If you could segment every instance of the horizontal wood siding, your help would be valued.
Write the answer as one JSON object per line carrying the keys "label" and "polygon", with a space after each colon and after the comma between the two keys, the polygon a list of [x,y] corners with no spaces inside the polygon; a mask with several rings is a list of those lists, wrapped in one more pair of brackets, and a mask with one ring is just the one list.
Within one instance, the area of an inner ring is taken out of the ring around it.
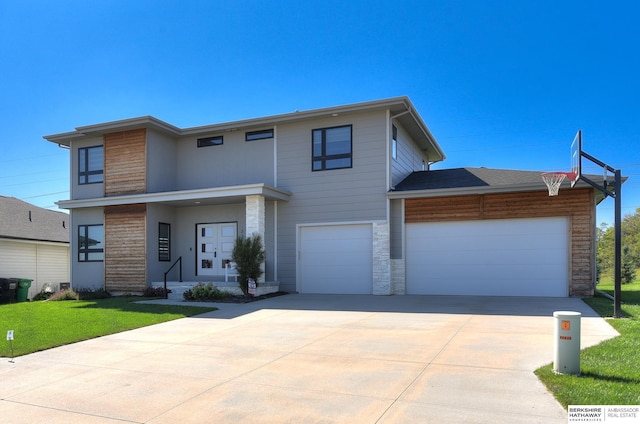
{"label": "horizontal wood siding", "polygon": [[106,196],[123,194],[142,193],[146,191],[146,129],[133,130],[107,134],[104,135],[104,159],[105,163],[104,176],[104,190]]}
{"label": "horizontal wood siding", "polygon": [[570,216],[570,250],[571,254],[570,269],[570,296],[594,295],[595,243],[595,206],[593,188],[581,189],[561,190],[558,196],[550,197],[547,191],[459,196],[436,198],[408,199],[405,202],[405,223],[498,219],[547,217],[556,216]]}
{"label": "horizontal wood siding", "polygon": [[124,292],[141,293],[146,287],[146,205],[142,204],[134,205],[112,206],[105,207],[105,282],[106,290],[112,292]]}

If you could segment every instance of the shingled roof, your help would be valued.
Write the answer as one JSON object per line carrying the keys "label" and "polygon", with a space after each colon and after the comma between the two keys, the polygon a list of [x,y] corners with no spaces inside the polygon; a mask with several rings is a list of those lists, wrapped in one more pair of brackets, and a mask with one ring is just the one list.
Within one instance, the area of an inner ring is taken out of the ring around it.
{"label": "shingled roof", "polygon": [[65,213],[44,209],[12,197],[0,196],[0,238],[6,238],[39,241],[69,243],[69,216]]}
{"label": "shingled roof", "polygon": [[517,186],[539,186],[540,190],[546,187],[541,179],[540,172],[481,168],[457,168],[451,169],[413,172],[395,187],[395,191],[426,190],[449,189],[457,189],[477,187],[495,188],[508,186],[512,187]]}

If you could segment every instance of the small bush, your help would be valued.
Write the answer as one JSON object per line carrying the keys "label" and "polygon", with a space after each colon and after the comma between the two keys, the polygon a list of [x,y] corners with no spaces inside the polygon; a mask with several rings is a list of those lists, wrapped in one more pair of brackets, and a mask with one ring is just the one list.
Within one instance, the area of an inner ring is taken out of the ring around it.
{"label": "small bush", "polygon": [[79,300],[87,300],[102,299],[109,298],[110,294],[105,290],[103,288],[95,289],[82,288],[77,291],[77,293]]}
{"label": "small bush", "polygon": [[262,264],[265,261],[266,255],[261,236],[255,232],[251,237],[237,237],[232,252],[232,261],[236,263],[238,274],[238,283],[245,296],[248,296],[248,279],[252,278],[256,283],[263,273]]}
{"label": "small bush", "polygon": [[[143,295],[144,297],[163,298],[165,297],[165,292],[164,287],[148,287],[144,290]],[[169,289],[167,289],[167,294],[173,292]]]}
{"label": "small bush", "polygon": [[196,286],[184,292],[183,296],[185,300],[192,301],[206,301],[221,300],[227,298],[231,296],[231,294],[225,291],[220,290],[211,283],[206,284],[199,282]]}
{"label": "small bush", "polygon": [[32,298],[32,301],[41,301],[49,299],[52,296],[53,292],[42,290]]}
{"label": "small bush", "polygon": [[67,289],[65,290],[57,291],[50,296],[48,300],[53,301],[75,300],[79,300],[79,298],[78,294],[71,289]]}

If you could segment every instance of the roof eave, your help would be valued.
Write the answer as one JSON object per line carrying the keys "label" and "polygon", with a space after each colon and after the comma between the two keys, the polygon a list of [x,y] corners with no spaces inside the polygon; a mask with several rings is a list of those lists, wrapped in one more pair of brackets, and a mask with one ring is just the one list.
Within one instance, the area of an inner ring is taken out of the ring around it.
{"label": "roof eave", "polygon": [[[392,191],[385,193],[389,199],[433,198],[436,197],[444,197],[468,195],[519,192],[544,191],[548,190],[547,186],[542,182],[538,183],[509,184],[503,185],[463,187],[451,188]],[[575,187],[578,188],[592,188],[590,185],[580,180]],[[570,189],[569,182],[564,182],[561,187],[561,190]]]}
{"label": "roof eave", "polygon": [[400,199],[423,198],[445,197],[467,195],[495,193],[516,192],[522,192],[546,190],[545,184],[523,184],[515,185],[493,186],[467,187],[436,189],[410,190],[398,191],[391,191],[386,194],[389,199]]}
{"label": "roof eave", "polygon": [[362,111],[367,110],[391,108],[397,106],[408,108],[411,104],[407,96],[384,99],[332,107],[292,112],[264,117],[233,121],[223,123],[192,127],[183,129],[181,135],[186,136],[190,136],[208,133],[247,129],[247,128],[281,124],[301,120],[311,119],[321,117],[337,117],[342,114]]}
{"label": "roof eave", "polygon": [[152,116],[142,116],[133,118],[96,124],[85,126],[77,127],[75,131],[45,136],[43,138],[49,141],[65,146],[69,147],[73,140],[91,137],[101,136],[108,133],[132,130],[137,129],[146,128],[173,135],[180,135],[181,131],[179,128]]}

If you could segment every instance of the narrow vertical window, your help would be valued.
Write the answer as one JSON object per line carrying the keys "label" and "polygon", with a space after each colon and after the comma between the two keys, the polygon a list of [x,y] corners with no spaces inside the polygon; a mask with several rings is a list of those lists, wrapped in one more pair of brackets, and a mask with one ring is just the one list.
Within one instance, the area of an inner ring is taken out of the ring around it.
{"label": "narrow vertical window", "polygon": [[104,227],[101,225],[78,225],[78,261],[80,262],[103,261],[104,259]]}
{"label": "narrow vertical window", "polygon": [[166,223],[159,223],[158,232],[158,261],[171,261],[171,256],[170,252],[171,248],[170,244],[171,234],[171,228],[170,224]]}
{"label": "narrow vertical window", "polygon": [[392,125],[392,144],[391,148],[392,152],[392,158],[397,161],[397,129],[395,125]]}
{"label": "narrow vertical window", "polygon": [[99,183],[103,182],[103,161],[104,157],[103,152],[103,146],[92,146],[94,147],[80,148],[78,150],[78,160],[79,158],[78,168],[79,184],[86,184]]}

